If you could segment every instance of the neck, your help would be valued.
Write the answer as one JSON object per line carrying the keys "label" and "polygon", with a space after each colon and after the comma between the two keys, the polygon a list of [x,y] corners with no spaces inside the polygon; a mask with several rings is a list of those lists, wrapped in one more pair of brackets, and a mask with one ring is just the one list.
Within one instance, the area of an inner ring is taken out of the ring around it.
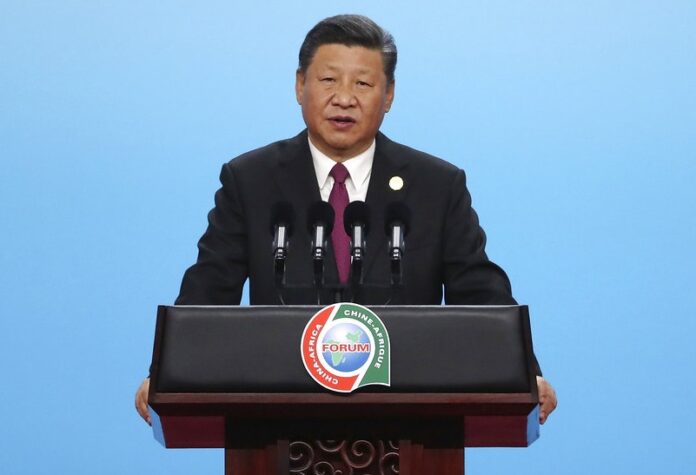
{"label": "neck", "polygon": [[342,163],[346,161],[358,156],[363,153],[371,147],[374,140],[366,146],[357,152],[347,153],[343,154],[334,150],[326,150],[325,147],[317,145],[317,140],[313,140],[311,134],[309,134],[309,139],[312,145],[323,154],[335,162]]}

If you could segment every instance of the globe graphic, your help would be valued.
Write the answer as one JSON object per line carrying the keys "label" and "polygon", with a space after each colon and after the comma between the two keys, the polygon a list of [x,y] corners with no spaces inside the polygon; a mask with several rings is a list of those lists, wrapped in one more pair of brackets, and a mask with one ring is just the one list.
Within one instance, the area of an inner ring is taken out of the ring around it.
{"label": "globe graphic", "polygon": [[[356,324],[347,322],[337,324],[330,328],[324,336],[322,343],[336,343],[341,344],[370,343],[369,337],[364,329]],[[332,352],[328,351],[323,353],[324,360],[333,369],[344,372],[352,372],[362,367],[367,361],[370,355],[370,351],[364,352],[341,352],[343,351]]]}

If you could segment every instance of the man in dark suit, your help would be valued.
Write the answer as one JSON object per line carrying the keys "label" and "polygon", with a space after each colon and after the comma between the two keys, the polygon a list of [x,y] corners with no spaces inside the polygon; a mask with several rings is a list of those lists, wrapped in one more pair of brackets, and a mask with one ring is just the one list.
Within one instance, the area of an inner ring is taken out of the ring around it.
{"label": "man in dark suit", "polygon": [[[444,293],[447,304],[514,304],[508,279],[500,268],[488,260],[484,251],[485,238],[470,203],[462,171],[446,162],[396,143],[378,132],[365,202],[370,208],[370,225],[363,273],[364,281],[359,301],[366,304],[385,304],[389,299],[396,304],[440,304]],[[295,211],[295,223],[286,265],[286,279],[289,289],[281,293],[284,301],[289,304],[313,303],[316,299],[312,283],[311,235],[305,230],[306,212],[321,196],[312,161],[307,130],[294,138],[269,145],[236,158],[224,166],[221,175],[222,187],[216,195],[215,207],[209,215],[209,227],[199,243],[199,260],[185,274],[177,304],[206,304],[229,305],[239,304],[244,281],[249,278],[250,303],[255,304],[280,304],[280,296],[275,287],[270,225],[273,205],[280,200],[290,204]],[[412,226],[407,236],[403,273],[404,291],[392,296],[389,284],[391,279],[387,236],[384,230],[386,205],[392,202],[404,202],[411,213]],[[339,277],[331,243],[325,261],[327,285],[339,284]],[[332,303],[332,296],[327,291],[321,303]],[[343,226],[338,222],[333,232],[344,232]]]}
{"label": "man in dark suit", "polygon": [[[310,206],[321,200],[331,202],[338,216],[326,259],[326,279],[328,286],[346,284],[350,259],[345,248],[348,242],[340,218],[348,201],[364,200],[371,211],[371,228],[363,271],[364,282],[359,295],[349,295],[360,303],[441,304],[443,291],[446,304],[515,304],[506,274],[485,255],[485,237],[471,204],[463,171],[442,160],[393,142],[378,131],[394,99],[396,49],[392,36],[364,16],[345,15],[324,19],[309,32],[300,50],[300,63],[296,77],[296,96],[308,129],[295,137],[246,153],[224,165],[221,174],[222,187],[215,196],[215,208],[209,213],[209,226],[199,243],[198,261],[185,272],[177,305],[234,305],[240,302],[243,285],[248,277],[251,304],[316,303],[316,292],[311,286],[313,274],[309,252],[311,237],[304,228]],[[394,293],[388,285],[391,274],[384,223],[387,204],[393,202],[403,203],[410,212],[411,225],[404,260],[402,292]],[[274,281],[273,259],[270,250],[272,211],[279,201],[294,209],[295,227],[286,266],[287,291],[279,292]],[[555,392],[542,376],[538,376],[542,424],[556,405]],[[146,404],[148,379],[136,393],[136,408],[149,421]],[[320,296],[323,303],[333,302],[330,292]]]}

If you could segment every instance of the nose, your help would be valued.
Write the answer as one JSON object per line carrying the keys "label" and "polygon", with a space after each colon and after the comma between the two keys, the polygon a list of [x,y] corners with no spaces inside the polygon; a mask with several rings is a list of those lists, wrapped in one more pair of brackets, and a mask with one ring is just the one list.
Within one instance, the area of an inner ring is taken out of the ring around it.
{"label": "nose", "polygon": [[357,100],[349,84],[342,82],[335,91],[335,92],[332,98],[332,105],[338,106],[342,108],[347,108],[355,106]]}

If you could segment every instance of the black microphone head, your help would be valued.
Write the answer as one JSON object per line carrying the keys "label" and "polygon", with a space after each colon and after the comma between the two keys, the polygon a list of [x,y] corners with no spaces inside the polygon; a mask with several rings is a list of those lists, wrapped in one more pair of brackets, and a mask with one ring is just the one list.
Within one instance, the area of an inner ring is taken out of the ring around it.
{"label": "black microphone head", "polygon": [[291,234],[295,219],[294,209],[290,203],[286,201],[276,202],[271,208],[270,230],[272,235],[275,234],[275,230],[276,226],[285,226],[288,236]]}
{"label": "black microphone head", "polygon": [[364,234],[367,234],[369,227],[369,209],[367,205],[364,201],[352,201],[346,208],[344,212],[344,227],[348,235],[351,236],[353,226],[358,225],[362,225]]}
{"label": "black microphone head", "polygon": [[411,212],[408,206],[402,202],[392,202],[387,206],[385,214],[385,232],[389,237],[391,234],[391,228],[395,225],[400,225],[404,227],[403,232],[405,236],[410,228]]}
{"label": "black microphone head", "polygon": [[309,209],[307,219],[307,228],[310,234],[314,232],[314,227],[320,224],[324,226],[325,232],[328,236],[332,233],[335,217],[335,213],[333,207],[328,203],[323,201],[319,201],[312,204]]}

